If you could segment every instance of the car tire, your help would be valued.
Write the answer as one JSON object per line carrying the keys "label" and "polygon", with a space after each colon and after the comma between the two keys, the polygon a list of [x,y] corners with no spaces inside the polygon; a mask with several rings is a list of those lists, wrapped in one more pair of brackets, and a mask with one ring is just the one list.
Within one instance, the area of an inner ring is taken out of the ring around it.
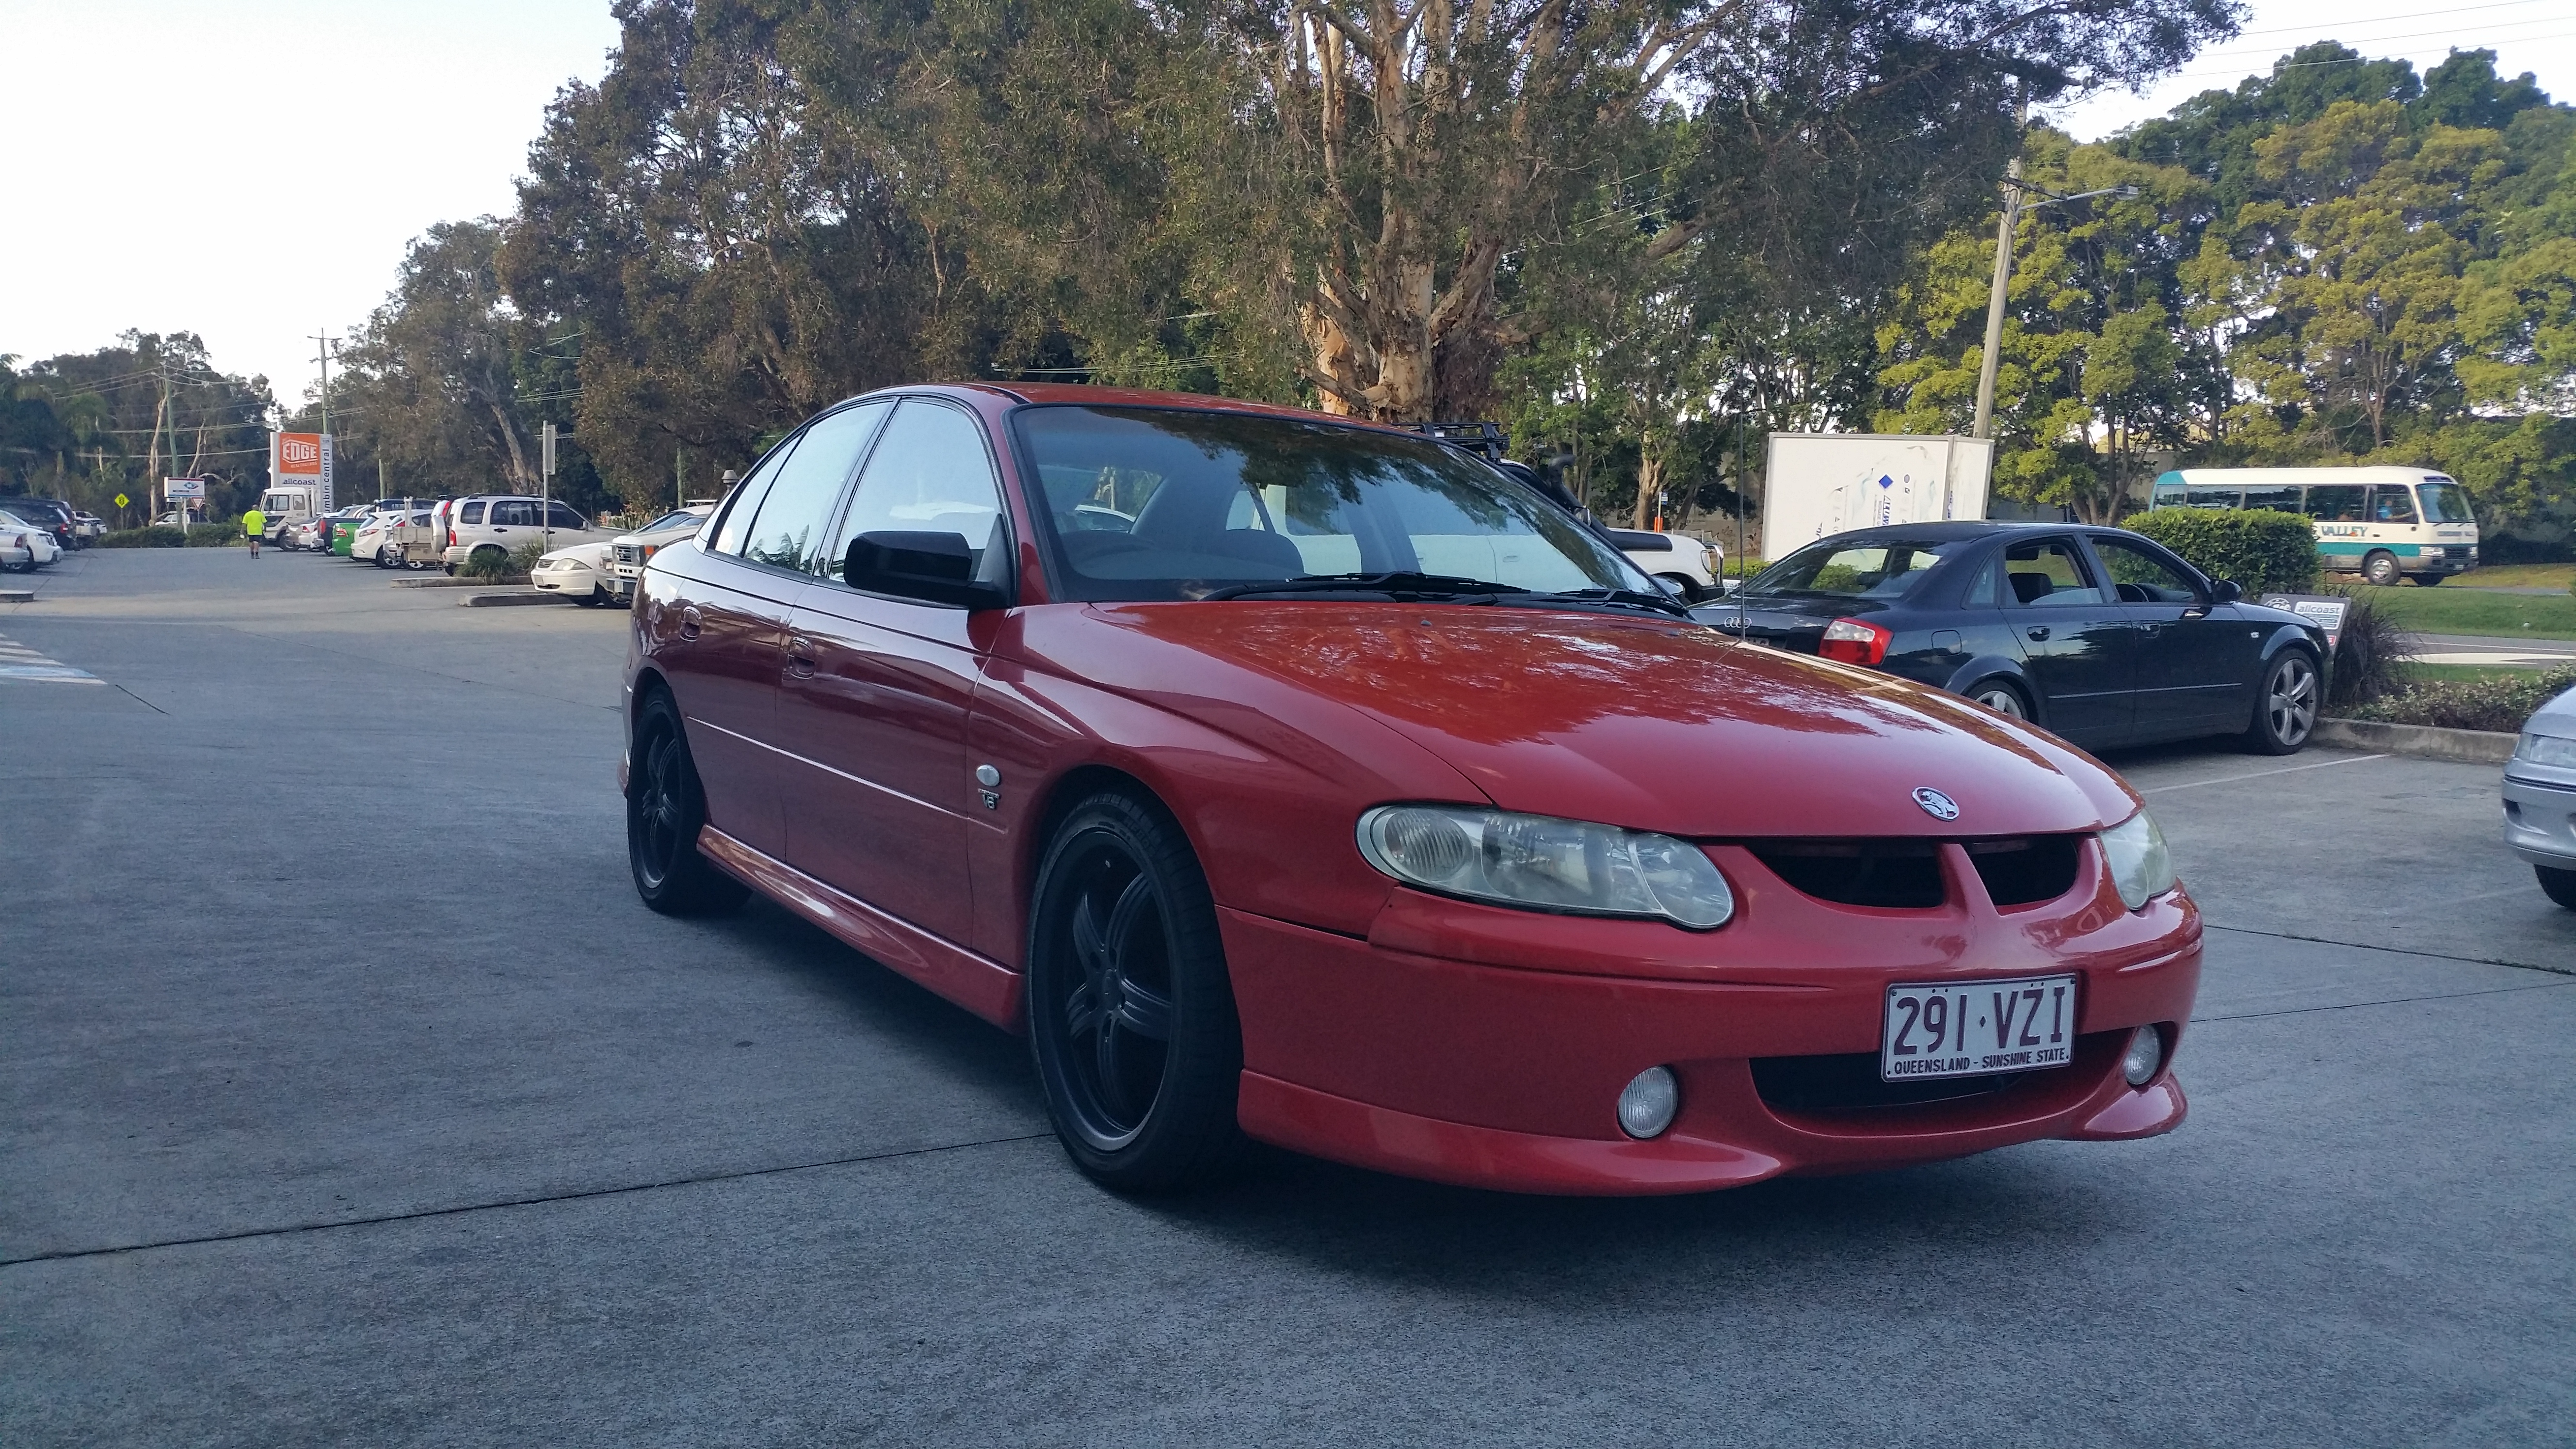
{"label": "car tire", "polygon": [[2027,721],[2033,718],[2029,702],[2020,687],[2000,677],[1980,681],[1962,693],[1972,701],[2003,715]]}
{"label": "car tire", "polygon": [[648,907],[662,914],[684,917],[723,913],[738,908],[748,896],[748,888],[716,867],[697,849],[696,840],[705,822],[704,794],[676,707],[669,694],[656,689],[639,710],[626,810],[631,874],[639,895]]}
{"label": "car tire", "polygon": [[1236,1108],[1242,1060],[1241,1034],[1208,885],[1184,834],[1159,806],[1124,791],[1107,791],[1084,800],[1064,816],[1039,869],[1030,918],[1026,1013],[1033,1058],[1056,1133],[1078,1168],[1102,1185],[1121,1192],[1169,1192],[1200,1185],[1222,1174],[1241,1144]]}
{"label": "car tire", "polygon": [[2541,889],[2555,903],[2565,909],[2576,911],[2576,870],[2535,865],[2533,869]]}
{"label": "car tire", "polygon": [[2366,556],[2362,566],[2362,573],[2366,582],[2378,586],[2393,586],[2403,576],[2393,555],[2385,551],[2375,551]]}
{"label": "car tire", "polygon": [[2410,582],[2418,586],[2431,587],[2440,585],[2446,576],[2441,574],[2433,573],[2420,573],[2408,576]]}
{"label": "car tire", "polygon": [[2285,755],[2301,751],[2312,736],[2321,703],[2321,681],[2314,658],[2303,649],[2289,648],[2276,655],[2264,669],[2256,695],[2252,720],[2244,736],[2247,747],[2258,754]]}

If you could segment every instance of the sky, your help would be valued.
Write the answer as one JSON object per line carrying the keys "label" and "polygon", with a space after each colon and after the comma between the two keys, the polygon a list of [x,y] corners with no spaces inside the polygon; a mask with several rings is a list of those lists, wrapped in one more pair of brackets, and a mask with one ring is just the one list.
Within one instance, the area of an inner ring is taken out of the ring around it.
{"label": "sky", "polygon": [[[281,401],[300,403],[316,380],[314,333],[341,334],[384,300],[408,242],[437,222],[507,212],[546,104],[567,80],[597,81],[618,36],[606,0],[0,0],[0,129],[13,138],[0,236],[0,351],[32,359],[108,346],[123,329],[199,332],[223,371],[267,375]],[[2043,117],[2088,141],[2162,112],[2203,89],[2228,88],[2299,45],[2327,37],[2429,68],[2453,49],[2495,48],[2505,75],[2531,70],[2554,99],[2576,98],[2576,13],[2567,0],[2476,0],[2436,11],[2424,0],[2255,0],[2244,36],[2209,50],[2142,96],[2113,91]]]}

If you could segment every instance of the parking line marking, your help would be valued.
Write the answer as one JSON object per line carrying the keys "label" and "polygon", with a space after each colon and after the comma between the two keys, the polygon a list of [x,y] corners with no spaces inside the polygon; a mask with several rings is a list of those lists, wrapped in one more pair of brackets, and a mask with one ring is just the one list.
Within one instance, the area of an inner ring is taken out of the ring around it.
{"label": "parking line marking", "polygon": [[85,671],[64,665],[5,636],[0,636],[0,679],[27,682],[102,685],[105,681]]}
{"label": "parking line marking", "polygon": [[2358,763],[2389,758],[2387,754],[2381,753],[2245,773],[2206,780],[2192,781],[2149,788],[2139,793],[2148,794],[2225,783],[2232,783],[2286,773]]}

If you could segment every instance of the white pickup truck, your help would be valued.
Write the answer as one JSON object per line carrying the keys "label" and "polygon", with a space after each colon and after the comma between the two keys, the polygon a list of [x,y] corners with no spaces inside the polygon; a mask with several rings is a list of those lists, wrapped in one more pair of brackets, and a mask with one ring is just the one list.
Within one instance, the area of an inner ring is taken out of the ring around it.
{"label": "white pickup truck", "polygon": [[690,503],[612,541],[609,557],[609,576],[605,587],[620,602],[630,602],[647,561],[661,548],[694,536],[714,511],[714,501]]}

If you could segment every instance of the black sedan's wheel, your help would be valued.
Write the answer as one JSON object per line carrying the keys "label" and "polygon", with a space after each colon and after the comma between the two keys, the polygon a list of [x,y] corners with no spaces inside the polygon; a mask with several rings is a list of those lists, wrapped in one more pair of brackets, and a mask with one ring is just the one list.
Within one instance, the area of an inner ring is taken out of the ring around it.
{"label": "black sedan's wheel", "polygon": [[2555,904],[2576,912],[2576,869],[2563,869],[2534,865],[2534,871],[2542,890]]}
{"label": "black sedan's wheel", "polygon": [[2305,746],[2313,730],[2320,703],[2320,682],[2315,663],[2303,649],[2286,649],[2265,669],[2255,703],[2254,719],[2245,736],[2248,747],[2261,754],[2292,754]]}
{"label": "black sedan's wheel", "polygon": [[746,887],[714,866],[697,850],[696,839],[705,822],[704,796],[674,703],[668,694],[655,692],[639,712],[628,792],[627,819],[631,873],[638,893],[648,907],[667,915],[684,916],[718,913],[739,907],[748,894]]}
{"label": "black sedan's wheel", "polygon": [[1991,679],[1979,683],[1967,691],[1967,697],[1997,713],[2014,718],[2027,720],[2031,717],[2029,706],[2017,687],[2002,679]]}
{"label": "black sedan's wheel", "polygon": [[1058,1136],[1080,1169],[1106,1186],[1125,1191],[1169,1191],[1203,1182],[1221,1170],[1239,1141],[1235,1112],[1241,1061],[1240,1034],[1208,887],[1184,836],[1159,809],[1129,794],[1110,792],[1087,799],[1068,815],[1041,867],[1031,925],[1027,1009],[1033,1055]]}
{"label": "black sedan's wheel", "polygon": [[2373,585],[2388,586],[2396,584],[2402,575],[2395,557],[2384,551],[2374,551],[2365,558],[2362,571],[2365,580]]}
{"label": "black sedan's wheel", "polygon": [[2426,587],[2438,586],[2442,583],[2445,576],[2437,573],[2419,573],[2408,577],[2413,584]]}

